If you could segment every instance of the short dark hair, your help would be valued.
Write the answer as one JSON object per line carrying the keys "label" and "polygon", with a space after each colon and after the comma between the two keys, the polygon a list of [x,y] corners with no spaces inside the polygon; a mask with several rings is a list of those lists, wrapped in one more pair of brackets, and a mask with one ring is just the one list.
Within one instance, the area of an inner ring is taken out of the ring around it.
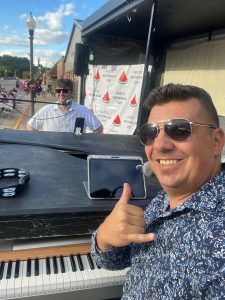
{"label": "short dark hair", "polygon": [[144,103],[144,107],[149,113],[154,105],[161,105],[173,101],[186,101],[192,98],[196,98],[200,103],[207,113],[211,121],[217,127],[219,127],[219,119],[217,111],[214,105],[211,97],[208,92],[201,88],[195,86],[169,83],[169,84],[151,90]]}
{"label": "short dark hair", "polygon": [[67,88],[72,91],[73,91],[73,81],[69,79],[58,79],[56,82],[56,88]]}

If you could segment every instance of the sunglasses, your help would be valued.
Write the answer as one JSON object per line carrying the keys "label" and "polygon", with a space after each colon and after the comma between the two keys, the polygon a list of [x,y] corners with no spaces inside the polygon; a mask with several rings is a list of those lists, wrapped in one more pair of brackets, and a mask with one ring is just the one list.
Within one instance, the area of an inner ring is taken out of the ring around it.
{"label": "sunglasses", "polygon": [[140,140],[143,145],[148,145],[152,144],[154,140],[158,135],[161,129],[163,129],[167,136],[173,140],[175,141],[182,142],[189,138],[191,135],[193,131],[193,125],[201,126],[209,128],[216,129],[217,128],[213,125],[205,124],[194,122],[189,121],[185,119],[172,119],[170,120],[157,122],[160,123],[164,123],[163,127],[159,127],[156,123],[151,123],[145,124],[141,126],[139,132],[139,136]]}
{"label": "sunglasses", "polygon": [[67,93],[69,92],[69,89],[65,88],[56,88],[55,91],[57,93],[62,93],[60,92]]}

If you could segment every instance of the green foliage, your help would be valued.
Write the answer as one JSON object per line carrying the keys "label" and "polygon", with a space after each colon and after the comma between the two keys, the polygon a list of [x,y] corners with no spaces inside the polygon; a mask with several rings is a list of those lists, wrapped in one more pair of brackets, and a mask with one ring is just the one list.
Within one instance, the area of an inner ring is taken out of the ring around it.
{"label": "green foliage", "polygon": [[26,58],[17,57],[13,57],[8,55],[2,55],[4,56],[0,56],[0,70],[1,76],[7,76],[14,77],[15,75],[21,78],[23,78],[23,72],[29,72],[30,68],[30,61]]}

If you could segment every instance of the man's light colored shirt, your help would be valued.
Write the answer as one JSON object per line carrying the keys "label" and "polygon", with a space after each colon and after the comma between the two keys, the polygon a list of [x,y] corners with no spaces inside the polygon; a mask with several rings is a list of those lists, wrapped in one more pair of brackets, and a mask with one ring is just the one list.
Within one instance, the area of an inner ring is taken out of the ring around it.
{"label": "man's light colored shirt", "polygon": [[67,113],[63,112],[58,104],[50,104],[43,107],[26,123],[35,129],[43,131],[67,132],[74,132],[76,118],[85,118],[85,127],[89,130],[93,131],[103,125],[98,118],[86,107],[77,103],[73,103],[71,107]]}
{"label": "man's light colored shirt", "polygon": [[185,202],[174,209],[167,210],[169,202],[167,197],[164,191],[160,192],[157,197],[153,199],[145,211],[145,217],[146,221],[145,232],[154,232],[157,238],[151,242],[138,244],[134,243],[126,247],[114,248],[104,252],[100,251],[97,247],[95,237],[97,232],[93,233],[92,255],[99,266],[110,270],[123,269],[130,266],[132,268],[128,271],[123,291],[123,300],[195,300],[225,300],[225,294],[225,176],[225,166],[224,164],[223,171],[203,186]]}

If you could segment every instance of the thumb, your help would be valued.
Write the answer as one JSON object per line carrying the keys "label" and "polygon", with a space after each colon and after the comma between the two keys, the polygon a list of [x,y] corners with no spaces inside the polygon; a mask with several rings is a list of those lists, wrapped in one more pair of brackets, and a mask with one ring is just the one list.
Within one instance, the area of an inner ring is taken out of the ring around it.
{"label": "thumb", "polygon": [[128,183],[124,183],[123,187],[123,191],[121,197],[118,202],[118,203],[123,204],[128,204],[129,200],[131,196],[131,188],[129,184]]}

